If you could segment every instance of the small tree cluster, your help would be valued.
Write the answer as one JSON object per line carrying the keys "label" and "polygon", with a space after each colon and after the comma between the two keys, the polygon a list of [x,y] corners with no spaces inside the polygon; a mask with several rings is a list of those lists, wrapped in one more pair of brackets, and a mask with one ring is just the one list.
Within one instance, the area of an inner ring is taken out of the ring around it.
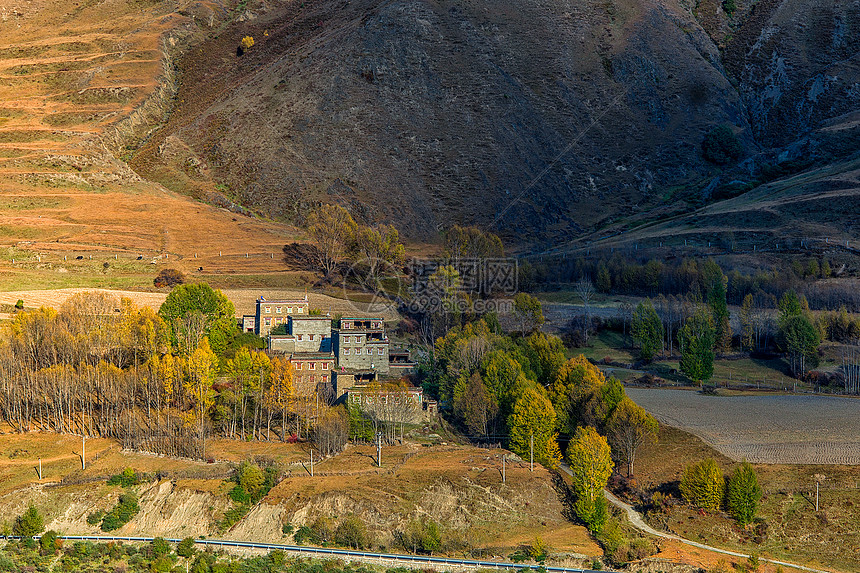
{"label": "small tree cluster", "polygon": [[711,130],[704,138],[701,145],[703,156],[706,160],[717,165],[726,165],[738,160],[743,154],[743,147],[739,139],[730,126],[726,125],[721,125]]}
{"label": "small tree cluster", "polygon": [[753,466],[746,461],[736,468],[727,481],[716,461],[709,457],[685,468],[680,484],[680,490],[685,500],[700,508],[712,511],[725,507],[738,523],[745,526],[754,520],[762,493]]}
{"label": "small tree cluster", "polygon": [[179,285],[184,284],[186,279],[183,273],[177,269],[169,268],[165,268],[160,271],[153,281],[155,287],[161,288],[164,287],[173,287]]}

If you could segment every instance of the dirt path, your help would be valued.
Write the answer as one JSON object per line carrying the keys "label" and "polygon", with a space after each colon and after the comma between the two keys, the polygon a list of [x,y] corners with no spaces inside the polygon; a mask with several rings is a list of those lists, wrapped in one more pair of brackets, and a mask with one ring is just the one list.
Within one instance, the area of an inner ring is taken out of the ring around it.
{"label": "dirt path", "polygon": [[[663,532],[653,528],[646,523],[641,514],[630,505],[622,501],[607,490],[604,490],[604,496],[612,504],[626,512],[629,521],[636,528],[648,534],[665,539],[673,540],[697,548],[722,554],[745,559],[750,557],[750,555],[720,548],[689,540],[670,533]],[[826,571],[788,562],[770,559],[760,558],[759,560],[783,566],[814,573],[831,573]],[[564,463],[559,466],[567,474],[572,476],[572,472]]]}

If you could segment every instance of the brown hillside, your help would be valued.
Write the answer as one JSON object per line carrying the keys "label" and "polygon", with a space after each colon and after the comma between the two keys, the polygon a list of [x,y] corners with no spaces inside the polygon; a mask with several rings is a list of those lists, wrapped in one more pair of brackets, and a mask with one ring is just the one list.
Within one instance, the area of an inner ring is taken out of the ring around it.
{"label": "brown hillside", "polygon": [[[316,0],[304,2],[250,2],[240,22],[211,37],[181,60],[178,104],[167,125],[144,148],[131,165],[140,173],[198,197],[216,182],[226,182],[232,196],[275,217],[301,220],[302,206],[318,201],[336,201],[351,206],[363,219],[392,221],[415,237],[428,237],[453,222],[479,223],[512,237],[563,237],[591,227],[613,214],[636,212],[640,205],[658,200],[656,190],[672,184],[698,181],[707,169],[699,156],[699,143],[710,126],[726,122],[747,129],[739,98],[721,71],[717,49],[683,4],[672,0],[569,3],[426,0]],[[251,35],[257,43],[241,57],[235,54],[240,38]]]}
{"label": "brown hillside", "polygon": [[[81,253],[113,261],[117,254],[134,260],[138,254],[146,257],[139,271],[156,273],[148,264],[151,257],[170,257],[170,261],[194,256],[194,252],[279,252],[287,234],[282,226],[260,222],[217,208],[201,205],[140,178],[112,154],[123,152],[123,134],[137,133],[127,125],[154,118],[158,98],[165,97],[163,50],[191,19],[176,12],[170,3],[144,0],[73,0],[15,2],[4,0],[0,2],[0,199],[0,243],[57,256]],[[268,268],[281,262],[266,256]]]}

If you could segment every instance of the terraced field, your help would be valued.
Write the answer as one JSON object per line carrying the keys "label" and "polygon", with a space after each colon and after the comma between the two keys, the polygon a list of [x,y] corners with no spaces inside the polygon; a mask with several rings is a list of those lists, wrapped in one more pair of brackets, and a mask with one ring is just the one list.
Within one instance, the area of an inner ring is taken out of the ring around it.
{"label": "terraced field", "polygon": [[[229,2],[184,2],[180,13],[178,3],[147,0],[30,0],[23,2],[0,0],[0,244],[33,253],[53,266],[36,269],[25,267],[21,253],[0,256],[0,274],[69,273],[69,266],[61,264],[83,253],[107,261],[116,257],[158,259],[158,263],[189,259],[186,271],[215,262],[219,252],[243,254],[229,261],[229,272],[267,272],[284,269],[276,254],[293,231],[285,227],[198,203],[139,177],[122,160],[129,143],[139,141],[167,115],[175,92],[169,59],[170,48],[189,35],[209,33],[208,28],[187,13],[200,3],[224,14],[230,10]],[[259,253],[258,257],[244,257],[244,253]],[[45,276],[44,283],[57,284]]]}
{"label": "terraced field", "polygon": [[860,399],[817,396],[781,395],[707,396],[694,391],[628,388],[627,393],[638,404],[650,412],[662,423],[693,433],[725,455],[737,461],[745,459],[753,463],[851,465],[860,464]]}

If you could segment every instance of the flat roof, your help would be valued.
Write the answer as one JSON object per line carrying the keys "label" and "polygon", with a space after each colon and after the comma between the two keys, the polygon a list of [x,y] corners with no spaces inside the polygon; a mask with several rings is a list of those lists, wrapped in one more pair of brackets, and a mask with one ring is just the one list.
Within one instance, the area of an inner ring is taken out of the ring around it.
{"label": "flat roof", "polygon": [[295,352],[290,355],[290,360],[296,359],[297,360],[316,360],[327,359],[334,360],[334,355],[329,352]]}
{"label": "flat roof", "polygon": [[289,315],[290,320],[325,320],[330,321],[332,318],[328,315],[303,315],[299,316],[293,315]]}
{"label": "flat roof", "polygon": [[294,299],[266,299],[261,296],[256,302],[280,303],[304,303],[308,302],[307,297]]}

